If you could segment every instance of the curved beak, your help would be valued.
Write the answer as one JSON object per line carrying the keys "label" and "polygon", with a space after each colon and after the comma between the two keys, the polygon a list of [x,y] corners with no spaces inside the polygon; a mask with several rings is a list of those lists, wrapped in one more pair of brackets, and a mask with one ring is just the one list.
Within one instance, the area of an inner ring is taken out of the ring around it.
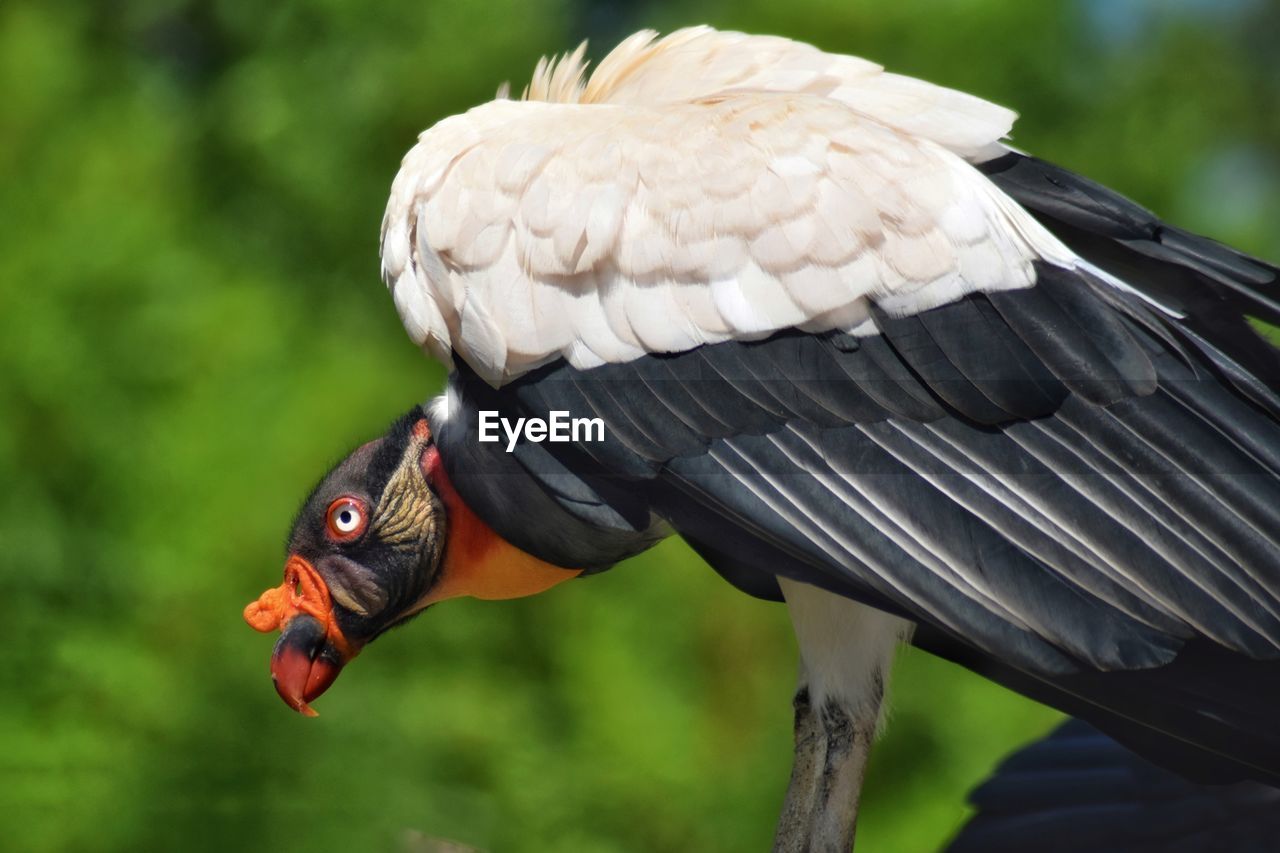
{"label": "curved beak", "polygon": [[293,709],[307,716],[318,716],[309,704],[322,694],[334,682],[346,661],[344,656],[328,638],[325,627],[316,619],[306,614],[298,614],[286,623],[273,649],[270,667],[275,688],[280,697]]}
{"label": "curved beak", "polygon": [[344,665],[360,648],[346,640],[334,619],[330,594],[325,581],[307,560],[295,554],[286,561],[284,582],[278,587],[268,590],[245,608],[243,616],[250,626],[265,633],[279,629],[283,632],[273,648],[270,666],[274,685],[281,698],[293,709],[307,716],[318,716],[308,703],[319,697],[333,682]]}

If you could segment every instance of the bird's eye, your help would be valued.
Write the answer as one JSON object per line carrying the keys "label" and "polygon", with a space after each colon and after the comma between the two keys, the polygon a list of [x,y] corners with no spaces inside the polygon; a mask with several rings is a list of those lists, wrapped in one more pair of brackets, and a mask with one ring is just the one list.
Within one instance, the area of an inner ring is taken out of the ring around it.
{"label": "bird's eye", "polygon": [[367,511],[364,502],[355,497],[345,496],[332,501],[328,509],[326,519],[327,532],[330,538],[339,542],[348,542],[357,538],[363,533],[367,523]]}

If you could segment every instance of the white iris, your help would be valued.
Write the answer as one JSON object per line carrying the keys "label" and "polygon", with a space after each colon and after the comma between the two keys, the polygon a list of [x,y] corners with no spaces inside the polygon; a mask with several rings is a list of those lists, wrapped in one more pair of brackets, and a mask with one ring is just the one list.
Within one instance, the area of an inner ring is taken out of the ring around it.
{"label": "white iris", "polygon": [[351,533],[359,527],[361,520],[360,510],[352,504],[344,504],[334,509],[332,516],[332,522],[334,529],[341,533]]}

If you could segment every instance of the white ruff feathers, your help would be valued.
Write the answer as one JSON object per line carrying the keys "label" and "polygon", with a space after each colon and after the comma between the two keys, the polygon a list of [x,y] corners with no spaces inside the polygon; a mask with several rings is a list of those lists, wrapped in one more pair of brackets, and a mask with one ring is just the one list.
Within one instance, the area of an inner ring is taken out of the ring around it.
{"label": "white ruff feathers", "polygon": [[681,30],[659,41],[648,31],[623,41],[586,80],[583,52],[539,65],[523,101],[499,99],[440,122],[422,134],[394,181],[382,229],[383,274],[411,339],[448,364],[454,351],[489,381],[497,385],[560,356],[581,368],[732,339],[758,338],[787,327],[868,331],[868,300],[895,314],[910,314],[979,291],[1030,286],[1034,259],[1072,266],[1074,255],[968,163],[998,155],[1015,114],[962,93],[885,72],[878,65],[780,38],[724,33],[701,27]]}

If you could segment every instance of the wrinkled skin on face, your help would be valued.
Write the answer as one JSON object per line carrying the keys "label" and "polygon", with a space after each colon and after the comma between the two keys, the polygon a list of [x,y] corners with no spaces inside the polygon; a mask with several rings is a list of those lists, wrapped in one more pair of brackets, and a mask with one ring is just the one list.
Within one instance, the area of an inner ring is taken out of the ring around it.
{"label": "wrinkled skin on face", "polygon": [[377,636],[440,600],[462,596],[493,600],[533,595],[580,574],[579,570],[554,566],[508,544],[468,507],[450,483],[422,410],[416,407],[393,424],[386,435],[357,449],[325,476],[306,501],[291,530],[282,585],[269,590],[245,608],[244,617],[251,626],[263,632],[282,631],[271,657],[271,672],[278,694],[295,710],[314,717],[309,704],[330,686],[344,665]]}
{"label": "wrinkled skin on face", "polygon": [[431,462],[435,452],[422,411],[416,408],[395,423],[385,436],[362,446],[336,466],[312,492],[296,518],[289,540],[284,582],[249,605],[243,614],[251,626],[262,631],[282,630],[271,658],[271,674],[278,693],[295,710],[314,716],[309,704],[329,687],[344,664],[381,633],[421,610],[441,571],[447,523],[443,502],[430,483]]}

